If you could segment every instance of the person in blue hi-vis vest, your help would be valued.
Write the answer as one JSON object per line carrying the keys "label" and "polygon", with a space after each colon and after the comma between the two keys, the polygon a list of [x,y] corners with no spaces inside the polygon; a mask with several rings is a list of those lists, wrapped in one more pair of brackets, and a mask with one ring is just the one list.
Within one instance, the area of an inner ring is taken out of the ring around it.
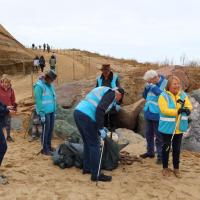
{"label": "person in blue hi-vis vest", "polygon": [[50,71],[46,73],[44,77],[38,79],[38,80],[34,86],[34,92],[35,104],[36,112],[40,119],[43,127],[42,130],[42,134],[41,138],[42,148],[41,153],[45,155],[51,155],[53,150],[52,145],[51,147],[51,142],[54,126],[55,121],[56,101],[56,96],[54,87],[52,83],[56,78],[57,76],[53,70],[50,70]]}
{"label": "person in blue hi-vis vest", "polygon": [[157,159],[156,163],[158,164],[162,164],[162,137],[159,131],[158,132],[159,115],[158,98],[159,96],[163,91],[167,83],[167,80],[162,75],[158,75],[158,73],[154,70],[148,70],[144,75],[144,79],[147,83],[144,90],[143,95],[143,97],[146,101],[144,107],[144,117],[146,122],[145,131],[145,135],[147,143],[147,151],[143,154],[140,155],[141,158],[153,158],[155,155],[155,147],[153,146],[156,146],[157,155]]}
{"label": "person in blue hi-vis vest", "polygon": [[83,174],[91,174],[91,181],[111,181],[112,177],[111,176],[107,176],[102,173],[98,176],[98,169],[100,158],[100,139],[104,139],[107,135],[108,130],[104,126],[104,120],[105,114],[109,112],[110,109],[118,103],[122,102],[124,94],[124,90],[122,88],[118,88],[112,89],[108,87],[103,86],[95,88],[89,92],[86,96],[76,107],[74,113],[74,118],[78,129],[82,137],[84,145],[83,171]]}
{"label": "person in blue hi-vis vest", "polygon": [[160,113],[159,126],[158,128],[161,133],[163,137],[162,157],[163,167],[162,172],[163,176],[170,176],[172,170],[168,167],[169,153],[172,144],[172,150],[173,162],[172,160],[174,170],[173,171],[175,176],[179,178],[182,176],[179,170],[180,154],[181,144],[183,133],[187,131],[188,127],[188,117],[192,110],[192,105],[186,93],[182,91],[180,79],[173,75],[168,78],[168,83],[164,92],[160,96],[158,100],[158,104],[160,109]]}
{"label": "person in blue hi-vis vest", "polygon": [[[119,75],[115,73],[113,73],[111,69],[110,64],[103,64],[100,70],[102,71],[102,74],[97,77],[96,83],[96,87],[105,86],[109,87],[113,89],[113,88],[120,87]],[[108,114],[106,115],[105,116],[104,126],[106,127],[112,131],[114,131],[117,126],[116,121],[117,123],[117,118],[118,112],[119,112],[121,108],[120,105],[116,105],[116,106],[112,108]]]}

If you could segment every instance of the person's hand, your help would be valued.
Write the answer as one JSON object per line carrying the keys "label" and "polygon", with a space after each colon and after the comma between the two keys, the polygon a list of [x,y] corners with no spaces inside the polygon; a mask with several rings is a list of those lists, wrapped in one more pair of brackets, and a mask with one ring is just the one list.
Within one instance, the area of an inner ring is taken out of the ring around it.
{"label": "person's hand", "polygon": [[100,134],[100,137],[103,139],[105,139],[106,135],[107,137],[108,129],[104,127],[105,128],[103,128],[99,130]]}
{"label": "person's hand", "polygon": [[121,108],[121,106],[117,104],[116,103],[115,109],[118,113],[119,112]]}
{"label": "person's hand", "polygon": [[7,106],[7,107],[9,110],[13,110],[14,108],[14,106]]}
{"label": "person's hand", "polygon": [[16,111],[12,109],[9,109],[9,114],[11,115],[15,115],[16,113]]}
{"label": "person's hand", "polygon": [[46,123],[45,122],[45,116],[41,116],[40,119],[42,124]]}
{"label": "person's hand", "polygon": [[189,116],[191,112],[189,108],[185,107],[185,112],[187,116]]}
{"label": "person's hand", "polygon": [[183,107],[185,108],[181,108],[178,110],[178,114],[185,113],[186,113],[187,116],[189,116],[191,112],[187,107]]}
{"label": "person's hand", "polygon": [[147,82],[145,86],[146,89],[150,89],[151,87],[155,86],[153,83]]}

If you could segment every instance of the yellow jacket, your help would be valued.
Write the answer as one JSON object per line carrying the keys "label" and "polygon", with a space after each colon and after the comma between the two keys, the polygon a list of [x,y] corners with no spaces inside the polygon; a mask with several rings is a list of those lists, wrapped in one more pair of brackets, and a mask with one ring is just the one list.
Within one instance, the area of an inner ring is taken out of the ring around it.
{"label": "yellow jacket", "polygon": [[[166,93],[170,95],[173,100],[173,101],[176,106],[176,108],[174,109],[168,108],[168,103],[165,98],[161,95],[159,96],[158,103],[160,110],[161,113],[165,115],[170,116],[176,117],[176,121],[177,123],[178,115],[178,111],[180,107],[181,109],[181,107],[180,103],[177,103],[177,100],[180,99],[180,90],[177,95],[172,94],[170,91],[165,91]],[[190,111],[192,111],[192,105],[188,97],[189,96],[186,96],[185,101],[185,107],[189,108]],[[179,127],[179,123],[180,123],[179,121],[176,129],[176,134],[179,134],[180,132]]]}

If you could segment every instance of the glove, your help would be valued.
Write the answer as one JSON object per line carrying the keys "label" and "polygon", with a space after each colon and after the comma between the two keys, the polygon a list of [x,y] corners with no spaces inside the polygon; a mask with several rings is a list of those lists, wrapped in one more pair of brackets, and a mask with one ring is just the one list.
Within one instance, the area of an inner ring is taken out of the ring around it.
{"label": "glove", "polygon": [[116,104],[115,107],[115,109],[118,113],[120,111],[121,107],[120,105]]}
{"label": "glove", "polygon": [[45,116],[41,116],[43,117],[40,117],[41,123],[44,124],[45,122]]}
{"label": "glove", "polygon": [[146,83],[145,87],[146,89],[150,89],[151,87],[156,86],[152,83]]}
{"label": "glove", "polygon": [[105,139],[106,135],[107,137],[108,129],[104,127],[105,128],[103,128],[99,130],[100,134],[100,137],[103,139]]}
{"label": "glove", "polygon": [[187,107],[183,107],[185,108],[181,108],[178,110],[178,114],[185,113],[186,113],[187,116],[189,116],[191,112]]}

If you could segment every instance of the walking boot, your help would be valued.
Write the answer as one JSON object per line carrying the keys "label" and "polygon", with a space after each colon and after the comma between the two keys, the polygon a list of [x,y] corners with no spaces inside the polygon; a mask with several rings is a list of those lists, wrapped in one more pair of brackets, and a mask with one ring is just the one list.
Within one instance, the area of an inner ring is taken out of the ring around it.
{"label": "walking boot", "polygon": [[153,154],[151,155],[147,153],[143,153],[145,154],[141,154],[140,157],[144,159],[149,158],[147,157],[151,158],[154,158],[156,156]]}
{"label": "walking boot", "polygon": [[177,178],[181,178],[182,177],[180,172],[179,169],[174,169],[174,174]]}
{"label": "walking boot", "polygon": [[92,175],[91,177],[91,181],[96,181],[109,182],[112,180],[112,176],[108,176],[103,174],[102,172],[99,176],[98,178],[97,175]]}
{"label": "walking boot", "polygon": [[7,138],[6,138],[8,142],[14,142],[14,140],[11,136],[7,136]]}

